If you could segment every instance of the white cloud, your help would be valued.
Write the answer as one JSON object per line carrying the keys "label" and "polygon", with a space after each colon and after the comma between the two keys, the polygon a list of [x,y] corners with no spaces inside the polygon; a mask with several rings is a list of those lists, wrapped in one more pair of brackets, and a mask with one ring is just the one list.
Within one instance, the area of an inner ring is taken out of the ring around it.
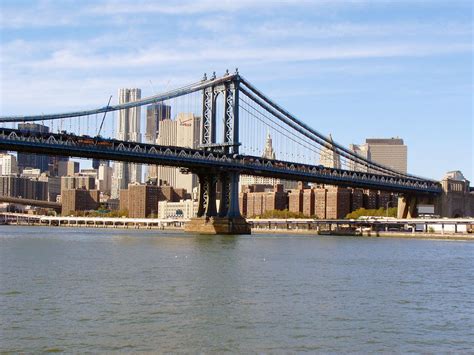
{"label": "white cloud", "polygon": [[[443,54],[468,52],[472,51],[471,42],[461,42],[448,44],[440,43],[424,43],[410,42],[390,43],[372,42],[374,43],[327,45],[315,45],[311,47],[299,44],[284,47],[271,45],[256,47],[251,44],[240,46],[227,45],[226,50],[222,50],[221,43],[216,43],[212,48],[198,44],[193,48],[165,49],[160,45],[154,45],[147,48],[114,53],[103,53],[80,49],[75,45],[65,48],[52,51],[48,57],[44,59],[29,58],[18,63],[14,61],[20,53],[14,50],[21,51],[26,44],[8,46],[8,51],[5,56],[5,60],[10,62],[11,67],[32,70],[60,70],[111,69],[142,68],[160,65],[203,63],[201,62],[216,63],[224,61],[238,63],[285,62],[291,62],[346,59],[381,58],[388,57],[418,57]],[[29,46],[30,51],[34,50]]]}
{"label": "white cloud", "polygon": [[368,38],[375,37],[408,36],[412,37],[417,36],[457,36],[462,35],[468,36],[472,34],[472,29],[470,24],[451,23],[440,23],[436,24],[428,23],[397,22],[387,23],[358,23],[354,22],[326,23],[315,24],[304,22],[289,23],[276,20],[262,24],[253,29],[255,33],[263,37],[274,38],[281,40],[290,38],[307,39],[342,38],[352,38],[359,37]]}
{"label": "white cloud", "polygon": [[91,7],[89,11],[96,14],[116,14],[125,13],[129,14],[138,13],[144,13],[146,14],[157,13],[169,15],[184,15],[221,12],[232,12],[242,10],[248,10],[258,8],[262,8],[288,6],[300,6],[319,3],[321,4],[330,2],[329,0],[317,1],[301,0],[297,2],[290,0],[262,0],[258,1],[252,0],[222,0],[218,1],[212,0],[185,0],[181,1],[161,2],[137,1],[122,1],[118,3],[115,1],[107,1],[101,4]]}

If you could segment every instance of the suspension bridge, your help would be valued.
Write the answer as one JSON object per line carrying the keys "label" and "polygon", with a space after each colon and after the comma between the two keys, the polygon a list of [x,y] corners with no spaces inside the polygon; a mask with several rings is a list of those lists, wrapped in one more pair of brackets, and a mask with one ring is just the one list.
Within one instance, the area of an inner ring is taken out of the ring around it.
{"label": "suspension bridge", "polygon": [[[348,187],[354,187],[395,192],[405,197],[405,217],[410,214],[418,199],[431,199],[442,193],[441,186],[438,181],[400,172],[364,158],[307,125],[265,95],[237,72],[219,77],[213,76],[182,87],[135,101],[88,110],[51,114],[7,116],[0,117],[0,149],[4,150],[85,158],[93,158],[144,164],[179,167],[186,172],[196,174],[199,180],[199,199],[198,218],[189,223],[189,229],[203,230],[204,224],[213,230],[241,233],[249,232],[248,224],[240,216],[238,198],[238,181],[241,174]],[[176,113],[185,112],[200,117],[199,140],[191,147],[183,147],[145,143],[138,141],[118,139],[118,130],[115,126],[115,113],[121,110],[127,110],[151,104],[164,104]],[[261,156],[262,144],[267,134],[271,134],[278,159],[269,159]],[[16,123],[37,122],[49,125],[51,131],[42,133],[19,129]],[[320,155],[329,155],[338,161],[329,167],[318,163]],[[221,200],[218,210],[216,206],[216,186],[219,181],[222,187]]]}

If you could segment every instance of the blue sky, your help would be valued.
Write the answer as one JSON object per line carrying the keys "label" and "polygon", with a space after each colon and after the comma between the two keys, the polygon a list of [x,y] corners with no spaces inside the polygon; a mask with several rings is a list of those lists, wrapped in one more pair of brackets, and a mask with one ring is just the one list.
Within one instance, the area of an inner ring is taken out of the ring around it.
{"label": "blue sky", "polygon": [[115,94],[119,87],[141,87],[145,96],[152,94],[150,79],[156,91],[199,80],[204,72],[222,72],[237,67],[248,80],[292,113],[324,134],[332,133],[334,139],[342,144],[363,143],[367,137],[403,137],[409,148],[409,172],[440,179],[447,170],[462,170],[468,179],[473,180],[473,35],[472,31],[473,9],[471,1],[373,0],[269,1],[210,1],[206,0],[182,1],[41,1],[1,0],[0,5],[0,55],[0,115],[64,111],[71,109],[104,106],[109,95]]}

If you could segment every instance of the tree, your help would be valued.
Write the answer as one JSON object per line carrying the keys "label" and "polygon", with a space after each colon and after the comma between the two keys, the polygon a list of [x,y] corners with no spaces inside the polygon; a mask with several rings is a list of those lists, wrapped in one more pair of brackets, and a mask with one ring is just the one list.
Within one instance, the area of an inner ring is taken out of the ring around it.
{"label": "tree", "polygon": [[397,217],[397,207],[393,207],[388,209],[388,214],[386,209],[382,208],[376,209],[370,209],[360,208],[346,215],[345,219],[357,219],[363,216],[367,216],[390,217]]}

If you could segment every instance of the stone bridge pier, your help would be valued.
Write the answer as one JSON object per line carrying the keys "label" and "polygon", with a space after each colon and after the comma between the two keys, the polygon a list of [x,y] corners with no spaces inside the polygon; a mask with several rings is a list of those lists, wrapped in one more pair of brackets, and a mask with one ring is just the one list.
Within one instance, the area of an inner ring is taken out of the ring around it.
{"label": "stone bridge pier", "polygon": [[437,214],[436,209],[438,202],[438,197],[418,195],[405,194],[398,198],[398,204],[397,217],[403,219],[418,218],[418,213],[417,206],[421,204],[428,205],[435,205],[435,214]]}
{"label": "stone bridge pier", "polygon": [[[228,172],[206,171],[202,170],[197,173],[199,181],[199,202],[197,216],[187,223],[185,227],[186,232],[201,234],[250,234],[250,226],[241,215],[239,208],[238,192],[239,172]],[[217,188],[218,182],[221,187],[219,209],[217,209]]]}

